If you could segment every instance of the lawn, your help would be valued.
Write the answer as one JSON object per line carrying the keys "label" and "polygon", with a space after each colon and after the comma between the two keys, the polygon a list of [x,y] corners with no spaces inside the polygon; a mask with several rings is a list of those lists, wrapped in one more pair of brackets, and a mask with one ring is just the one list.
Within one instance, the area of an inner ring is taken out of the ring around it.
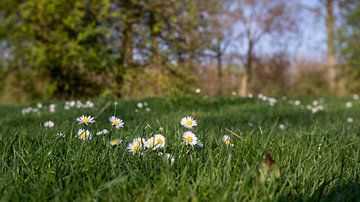
{"label": "lawn", "polygon": [[[360,101],[352,98],[301,98],[297,102],[293,99],[278,98],[273,104],[264,98],[209,98],[201,96],[187,97],[174,97],[140,100],[120,100],[116,101],[94,100],[94,107],[64,109],[64,102],[56,102],[56,112],[50,113],[48,107],[49,103],[43,103],[38,112],[22,114],[22,109],[30,106],[37,107],[37,102],[24,105],[0,105],[0,201],[88,201],[92,200],[111,201],[295,201],[309,200],[314,201],[360,201]],[[128,151],[128,146],[137,136],[147,139],[155,134],[162,134],[166,139],[166,146],[155,150],[142,148],[141,152],[134,154]],[[184,132],[191,130],[203,144],[193,146],[185,144],[182,137]],[[184,116],[191,116],[198,122],[197,126],[187,130],[179,123]],[[92,115],[97,122],[88,125],[78,124],[76,118],[82,115]],[[82,128],[90,131],[93,137],[89,142],[78,138],[77,131]],[[109,118],[114,115],[125,122],[125,127],[117,129],[109,123]],[[111,139],[119,139],[123,142],[116,146],[110,146]],[[43,124],[47,121],[54,121],[54,128],[45,128]],[[224,143],[223,135],[229,136],[233,147]],[[107,128],[110,133],[97,136],[97,132]],[[274,161],[263,161],[269,153]],[[146,105],[141,108],[137,107],[139,102]]]}

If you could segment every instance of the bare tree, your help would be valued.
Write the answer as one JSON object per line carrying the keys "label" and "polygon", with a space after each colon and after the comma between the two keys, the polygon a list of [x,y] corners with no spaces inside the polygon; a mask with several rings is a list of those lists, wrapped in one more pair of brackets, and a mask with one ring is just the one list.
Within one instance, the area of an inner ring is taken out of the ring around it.
{"label": "bare tree", "polygon": [[336,66],[335,50],[334,39],[334,20],[335,22],[334,15],[334,8],[333,1],[335,0],[325,0],[326,8],[326,20],[327,40],[327,53],[328,73],[328,78],[329,86],[331,91],[335,92],[337,87],[336,80],[337,75]]}
{"label": "bare tree", "polygon": [[223,0],[221,3],[218,1],[213,2],[212,7],[215,3],[217,6],[216,13],[212,15],[211,21],[212,27],[211,25],[212,41],[212,53],[213,51],[212,57],[215,58],[216,62],[218,78],[218,88],[217,93],[221,95],[223,92],[223,79],[224,59],[226,52],[230,45],[233,40],[233,31],[234,27],[233,25],[234,21],[230,14],[230,10],[229,9],[233,3],[233,0]]}
{"label": "bare tree", "polygon": [[269,1],[271,0],[237,0],[233,5],[232,15],[237,23],[236,25],[238,33],[238,39],[242,47],[246,46],[246,49],[241,56],[245,69],[244,75],[241,80],[241,84],[239,92],[240,95],[245,96],[248,92],[252,77],[252,72],[255,55],[255,49],[257,44],[267,36],[276,36],[277,39],[281,37],[286,32],[292,32],[297,30],[296,21],[296,10],[300,8],[293,2],[289,2],[285,0]]}

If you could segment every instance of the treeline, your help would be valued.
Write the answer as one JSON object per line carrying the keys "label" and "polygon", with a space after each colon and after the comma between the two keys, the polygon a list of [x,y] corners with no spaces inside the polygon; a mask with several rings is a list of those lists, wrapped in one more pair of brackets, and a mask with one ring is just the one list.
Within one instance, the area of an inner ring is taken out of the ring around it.
{"label": "treeline", "polygon": [[[44,94],[49,96],[64,97],[96,96],[100,94],[121,96],[123,91],[140,91],[132,88],[144,87],[156,94],[163,94],[170,91],[185,90],[194,84],[194,79],[191,72],[203,55],[205,50],[210,48],[211,33],[209,31],[209,18],[217,11],[218,1],[188,0],[177,1],[161,0],[152,1],[144,0],[92,0],[34,0],[18,1],[2,1],[1,10],[1,37],[6,50],[9,54],[2,63],[2,70],[13,74],[18,86],[22,85],[37,96]],[[129,89],[124,89],[124,82],[132,82],[125,86]],[[146,85],[137,85],[137,82],[146,82]],[[41,90],[36,86],[41,85]]]}
{"label": "treeline", "polygon": [[[284,78],[278,85],[291,88],[288,74],[284,73],[289,67],[290,62],[285,53],[286,48],[280,49],[267,59],[261,58],[257,48],[263,38],[274,38],[281,44],[294,34],[298,33],[296,10],[302,9],[300,4],[290,3],[286,0],[272,1],[250,0],[152,0],[6,0],[0,2],[0,74],[1,84],[0,91],[5,92],[2,100],[11,100],[22,101],[31,99],[108,96],[114,97],[131,96],[152,96],[165,95],[175,92],[189,93],[199,86],[213,85],[200,82],[212,82],[204,78],[210,75],[216,82],[216,88],[210,89],[213,94],[221,94],[232,89],[237,94],[245,94],[252,91],[263,91],[262,86],[272,85],[261,83],[263,77],[274,82],[278,79],[265,71],[276,72]],[[345,56],[341,58],[341,64],[351,64],[359,60],[357,41],[351,41],[359,36],[357,31],[359,19],[359,2],[354,0],[340,2],[346,24],[340,29],[342,38],[338,40],[339,54]],[[237,77],[230,87],[226,86],[228,77]],[[232,44],[236,44],[246,51],[238,53]],[[212,67],[216,67],[216,74],[207,74]],[[264,72],[259,66],[269,66]],[[284,94],[286,89],[276,92]],[[352,72],[353,77],[359,75]]]}

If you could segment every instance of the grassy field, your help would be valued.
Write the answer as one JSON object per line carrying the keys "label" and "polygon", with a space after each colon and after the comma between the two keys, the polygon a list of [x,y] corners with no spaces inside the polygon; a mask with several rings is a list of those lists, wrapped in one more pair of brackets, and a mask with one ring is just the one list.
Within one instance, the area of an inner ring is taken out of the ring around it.
{"label": "grassy field", "polygon": [[[94,101],[95,106],[91,108],[76,108],[64,109],[64,102],[58,102],[54,113],[50,113],[47,107],[49,103],[44,103],[37,113],[22,114],[20,109],[37,104],[0,106],[0,201],[46,201],[50,200],[85,201],[95,200],[108,201],[304,201],[360,201],[360,100],[326,98],[313,103],[314,99],[299,99],[300,103],[289,99],[278,99],[274,106],[263,100],[246,98],[208,98],[200,97],[172,97],[160,99],[134,100],[120,100],[116,103],[100,100]],[[136,137],[148,138],[158,132],[166,137],[166,146],[157,150],[143,149],[141,154],[133,154],[128,151],[128,144]],[[198,126],[190,130],[203,142],[203,147],[184,145],[182,136],[186,129],[179,124],[183,116],[193,116],[198,122]],[[82,115],[90,115],[95,117],[96,122],[87,126],[79,125],[75,119]],[[76,135],[79,128],[85,128],[93,134],[92,141],[82,141]],[[114,115],[125,121],[125,127],[117,129],[111,125],[108,119]],[[224,135],[229,135],[235,147],[227,147],[222,139]],[[280,169],[280,177],[275,176],[275,169],[263,169],[259,164],[270,167],[275,166]],[[118,138],[123,141],[120,145],[111,148],[109,141]],[[268,153],[276,161],[271,165],[263,160]],[[50,120],[56,124],[53,128],[44,128],[43,123]],[[171,154],[174,159],[173,163],[165,156],[160,156],[159,152]],[[106,128],[110,133],[100,136],[94,134]],[[313,113],[308,105],[312,108],[323,106],[324,110]],[[149,105],[137,109],[137,102],[145,102]],[[346,107],[346,101],[352,101],[352,107]]]}

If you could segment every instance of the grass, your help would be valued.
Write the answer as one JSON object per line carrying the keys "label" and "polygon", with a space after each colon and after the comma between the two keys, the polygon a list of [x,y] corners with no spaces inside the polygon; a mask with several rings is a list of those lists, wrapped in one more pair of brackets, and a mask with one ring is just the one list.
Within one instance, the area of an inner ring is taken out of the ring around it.
{"label": "grass", "polygon": [[[92,200],[111,201],[345,201],[360,201],[360,101],[353,101],[353,108],[345,108],[346,99],[325,98],[325,110],[314,114],[302,107],[293,105],[281,99],[272,108],[268,103],[255,99],[190,97],[168,97],[170,98],[140,100],[148,102],[151,112],[143,110],[135,112],[137,100],[119,100],[116,108],[113,104],[101,111],[107,102],[102,100],[95,101],[95,108],[63,110],[64,103],[57,103],[57,113],[43,112],[39,114],[21,115],[21,108],[26,106],[10,105],[0,106],[0,196],[2,201],[88,201]],[[164,128],[163,134],[166,138],[166,147],[161,151],[171,153],[176,159],[172,166],[167,159],[159,156],[153,151],[145,150],[142,156],[130,154],[127,150],[127,144],[135,137],[140,136],[147,138],[158,132],[160,127]],[[204,148],[194,148],[181,144],[181,136],[185,130],[179,123],[181,118],[188,115],[195,117],[200,124],[192,131],[203,141]],[[105,136],[94,136],[90,142],[81,141],[75,135],[80,126],[74,120],[82,114],[96,116],[96,123],[87,127],[92,133],[106,128],[111,132]],[[257,166],[269,152],[280,169],[281,175],[280,179],[270,178],[263,183],[259,178]],[[114,114],[120,116],[126,123],[125,129],[116,130],[109,125],[108,118]],[[223,135],[231,135],[235,148],[227,148],[221,139]],[[108,142],[113,138],[121,138],[124,143],[112,149]],[[55,121],[55,127],[50,129],[42,128],[42,123],[49,120]],[[304,104],[311,103],[313,99],[301,99]],[[354,123],[347,123],[347,117],[354,117]],[[61,131],[66,137],[59,137],[54,134]],[[279,129],[279,124],[286,124],[286,130]]]}

